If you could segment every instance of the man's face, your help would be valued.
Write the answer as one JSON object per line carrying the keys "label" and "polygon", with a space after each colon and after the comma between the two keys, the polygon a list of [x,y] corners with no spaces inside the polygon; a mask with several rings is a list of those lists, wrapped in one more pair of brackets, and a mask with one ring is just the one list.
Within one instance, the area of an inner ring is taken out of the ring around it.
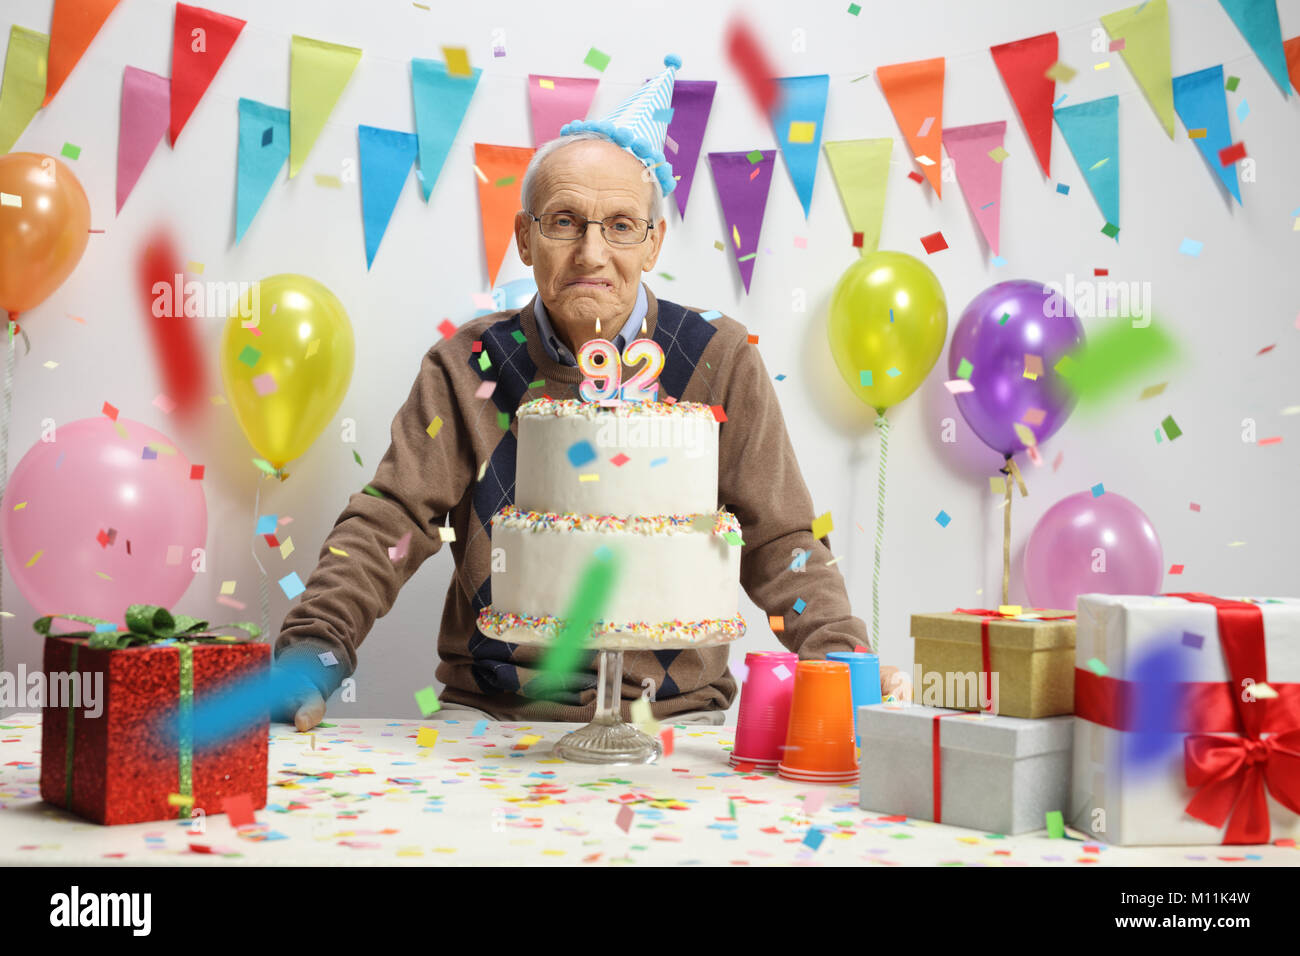
{"label": "man's face", "polygon": [[[593,332],[597,317],[602,321],[602,334],[615,335],[609,324],[626,318],[635,306],[642,272],[649,272],[656,263],[667,222],[661,217],[642,244],[612,245],[604,238],[598,225],[590,225],[582,239],[556,240],[542,236],[538,222],[521,213],[516,216],[515,229],[521,261],[532,267],[540,295],[549,314],[568,327]],[[593,220],[621,214],[648,220],[653,184],[642,178],[643,164],[626,150],[604,140],[581,140],[559,149],[546,160],[537,185],[534,215],[563,212]]]}

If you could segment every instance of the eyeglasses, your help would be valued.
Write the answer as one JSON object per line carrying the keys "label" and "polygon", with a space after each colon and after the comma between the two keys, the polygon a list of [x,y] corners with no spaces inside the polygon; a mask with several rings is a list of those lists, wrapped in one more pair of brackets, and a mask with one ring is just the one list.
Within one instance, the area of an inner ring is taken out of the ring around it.
{"label": "eyeglasses", "polygon": [[589,225],[593,222],[598,222],[603,236],[609,243],[624,245],[639,244],[644,242],[654,225],[648,220],[620,215],[598,220],[591,220],[567,213],[551,213],[539,217],[527,211],[523,211],[539,224],[542,235],[550,239],[571,241],[583,238]]}

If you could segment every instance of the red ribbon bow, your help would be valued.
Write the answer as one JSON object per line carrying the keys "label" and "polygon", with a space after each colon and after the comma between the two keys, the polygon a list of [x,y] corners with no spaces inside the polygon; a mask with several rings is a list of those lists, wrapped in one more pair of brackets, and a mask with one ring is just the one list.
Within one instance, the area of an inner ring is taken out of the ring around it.
{"label": "red ribbon bow", "polygon": [[1267,843],[1270,833],[1267,793],[1292,812],[1300,814],[1300,728],[1264,739],[1197,734],[1185,738],[1185,770],[1187,785],[1198,790],[1186,809],[1187,813],[1217,828],[1231,817],[1224,839],[1225,844]]}

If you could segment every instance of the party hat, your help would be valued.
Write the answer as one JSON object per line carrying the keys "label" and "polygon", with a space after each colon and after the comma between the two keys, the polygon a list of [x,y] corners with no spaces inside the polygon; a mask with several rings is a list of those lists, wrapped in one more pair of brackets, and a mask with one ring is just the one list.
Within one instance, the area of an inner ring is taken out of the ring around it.
{"label": "party hat", "polygon": [[605,118],[591,121],[575,120],[561,127],[560,136],[585,131],[596,132],[634,154],[656,173],[664,197],[672,192],[677,184],[663,150],[669,120],[675,74],[682,64],[678,56],[670,54],[664,58],[665,71],[650,80]]}

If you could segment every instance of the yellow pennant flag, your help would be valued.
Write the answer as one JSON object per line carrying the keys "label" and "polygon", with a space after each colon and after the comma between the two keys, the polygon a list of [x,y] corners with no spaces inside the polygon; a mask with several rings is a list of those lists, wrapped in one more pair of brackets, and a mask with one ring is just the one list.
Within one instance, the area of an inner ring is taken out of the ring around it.
{"label": "yellow pennant flag", "polygon": [[11,28],[2,83],[0,87],[0,154],[8,153],[42,105],[46,86],[49,40],[49,36],[14,24]]}
{"label": "yellow pennant flag", "polygon": [[1124,44],[1120,52],[1170,138],[1174,137],[1174,109],[1171,64],[1169,16],[1166,0],[1151,0],[1134,7],[1099,17],[1113,41],[1123,40]]}
{"label": "yellow pennant flag", "polygon": [[827,142],[823,144],[839,194],[854,233],[862,233],[861,256],[877,251],[880,235],[893,140],[885,138]]}
{"label": "yellow pennant flag", "polygon": [[293,177],[299,172],[352,74],[362,55],[362,49],[334,44],[294,35],[291,48],[290,137],[290,154],[289,177]]}

